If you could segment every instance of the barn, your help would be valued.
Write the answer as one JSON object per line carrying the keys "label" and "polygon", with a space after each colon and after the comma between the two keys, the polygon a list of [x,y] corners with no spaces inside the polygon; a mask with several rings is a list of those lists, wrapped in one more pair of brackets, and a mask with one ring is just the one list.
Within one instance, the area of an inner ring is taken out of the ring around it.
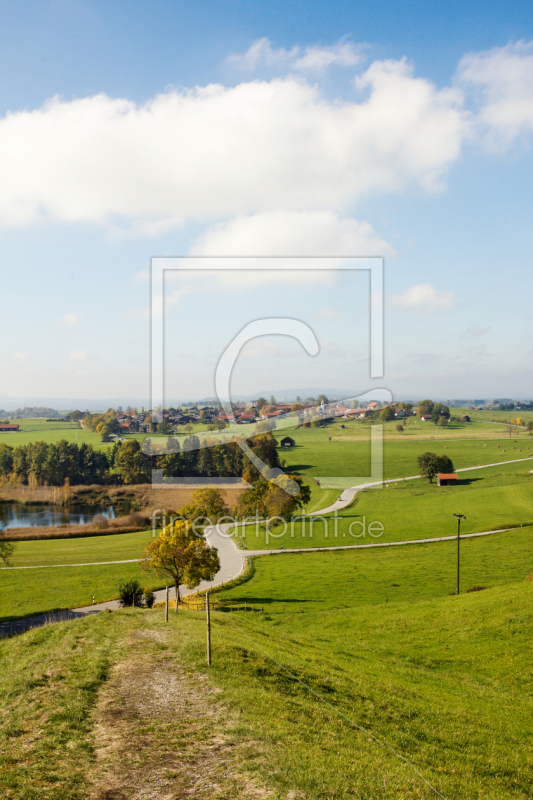
{"label": "barn", "polygon": [[440,486],[453,485],[457,485],[458,477],[456,473],[437,473],[437,484]]}
{"label": "barn", "polygon": [[19,429],[19,425],[17,424],[8,424],[0,423],[0,432],[7,432],[18,431]]}
{"label": "barn", "polygon": [[280,445],[285,448],[291,447],[295,446],[295,442],[292,438],[287,436],[280,441]]}

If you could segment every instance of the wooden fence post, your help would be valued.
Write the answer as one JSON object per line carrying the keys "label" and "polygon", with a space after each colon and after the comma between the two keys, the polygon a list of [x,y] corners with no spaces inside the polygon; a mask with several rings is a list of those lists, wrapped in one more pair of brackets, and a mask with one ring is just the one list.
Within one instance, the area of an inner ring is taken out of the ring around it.
{"label": "wooden fence post", "polygon": [[208,591],[206,594],[206,611],[207,633],[207,663],[209,667],[211,664],[211,643],[210,620],[209,595]]}
{"label": "wooden fence post", "polygon": [[169,600],[169,588],[167,585],[166,589],[166,593],[165,612],[165,622],[168,622],[168,618]]}

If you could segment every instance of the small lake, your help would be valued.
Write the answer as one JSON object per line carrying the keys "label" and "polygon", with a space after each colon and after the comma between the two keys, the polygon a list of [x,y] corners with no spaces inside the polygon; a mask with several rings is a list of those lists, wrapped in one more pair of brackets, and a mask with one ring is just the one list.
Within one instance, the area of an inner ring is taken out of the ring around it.
{"label": "small lake", "polygon": [[58,526],[63,524],[80,525],[92,522],[95,515],[100,514],[109,520],[128,514],[131,508],[131,502],[122,500],[119,504],[107,506],[97,505],[79,505],[59,506],[48,504],[44,505],[28,505],[20,503],[0,503],[0,518],[4,522],[6,529],[11,528],[38,527]]}

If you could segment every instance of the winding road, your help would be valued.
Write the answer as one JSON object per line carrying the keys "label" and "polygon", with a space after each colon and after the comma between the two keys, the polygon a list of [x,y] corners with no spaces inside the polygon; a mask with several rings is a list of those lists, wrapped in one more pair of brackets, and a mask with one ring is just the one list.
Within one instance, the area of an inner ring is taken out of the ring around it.
{"label": "winding road", "polygon": [[[310,553],[319,551],[379,548],[430,543],[456,539],[455,535],[443,537],[402,541],[327,547],[261,550],[239,550],[228,530],[235,526],[231,523],[206,528],[206,535],[210,546],[217,548],[221,566],[219,571],[212,582],[203,582],[194,591],[180,586],[180,592],[183,596],[224,584],[240,575],[245,567],[245,559],[249,557],[277,555],[292,553]],[[29,629],[53,622],[66,621],[86,616],[106,610],[115,610],[120,607],[118,600],[114,600],[89,606],[9,621],[0,624],[0,636],[17,634]],[[336,501],[329,506],[306,515],[311,516],[323,515],[347,507],[359,492],[365,489],[389,483],[397,483],[421,478],[417,475],[404,478],[398,478],[364,484],[344,490]],[[533,455],[530,457],[459,469],[455,472],[462,472],[527,461],[531,459]],[[110,564],[134,563],[137,559],[126,561],[97,562],[93,564],[47,565],[47,567],[66,568],[76,566],[87,566],[105,563]],[[510,530],[503,529],[466,534],[461,535],[462,539],[487,536]],[[157,602],[164,600],[166,589],[155,592]],[[35,569],[44,567],[12,567],[3,569]]]}

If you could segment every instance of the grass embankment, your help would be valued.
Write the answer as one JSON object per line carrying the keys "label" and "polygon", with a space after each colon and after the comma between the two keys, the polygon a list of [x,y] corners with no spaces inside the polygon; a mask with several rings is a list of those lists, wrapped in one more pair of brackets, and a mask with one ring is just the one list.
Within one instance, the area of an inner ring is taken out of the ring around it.
{"label": "grass embankment", "polygon": [[458,486],[442,487],[422,479],[388,484],[381,488],[372,488],[359,492],[351,505],[337,512],[337,520],[330,512],[323,518],[319,516],[288,523],[286,527],[279,525],[267,534],[264,525],[252,525],[238,529],[241,536],[244,531],[246,548],[251,550],[286,548],[337,546],[403,541],[454,535],[456,523],[453,513],[463,513],[466,517],[461,526],[461,533],[479,532],[515,526],[533,524],[533,475],[518,464],[461,472]]}
{"label": "grass embankment", "polygon": [[[238,753],[238,762],[224,768],[225,775],[249,774],[280,799],[335,800],[400,798],[410,800],[436,796],[411,767],[355,726],[363,727],[412,762],[447,800],[525,800],[532,795],[533,704],[530,691],[533,584],[522,583],[456,597],[365,606],[372,613],[326,607],[330,591],[315,583],[316,606],[301,613],[214,613],[212,620],[213,666],[205,667],[205,616],[199,612],[180,612],[163,625],[163,612],[122,611],[36,630],[0,643],[1,762],[0,787],[7,800],[84,800],[114,757],[115,774],[106,772],[106,790],[119,789],[114,796],[127,797],[147,791],[146,778],[155,765],[161,770],[157,785],[173,795],[169,782],[200,771],[204,742],[213,742],[212,753]],[[244,789],[224,792],[220,779],[196,788],[199,799],[245,797]],[[176,684],[194,710],[195,724],[191,727],[184,712],[165,715]],[[139,682],[139,664],[149,669],[142,702],[123,688],[128,673]],[[207,703],[190,696],[187,678],[193,676]],[[320,554],[300,556],[300,565],[318,563]],[[139,769],[137,785],[128,785],[129,770]],[[261,562],[270,570],[285,559],[270,559]],[[111,740],[101,722],[112,725]],[[113,783],[118,767],[122,785]],[[328,558],[339,565],[340,554]],[[101,713],[109,707],[109,721]],[[128,723],[126,742],[121,738]]]}

